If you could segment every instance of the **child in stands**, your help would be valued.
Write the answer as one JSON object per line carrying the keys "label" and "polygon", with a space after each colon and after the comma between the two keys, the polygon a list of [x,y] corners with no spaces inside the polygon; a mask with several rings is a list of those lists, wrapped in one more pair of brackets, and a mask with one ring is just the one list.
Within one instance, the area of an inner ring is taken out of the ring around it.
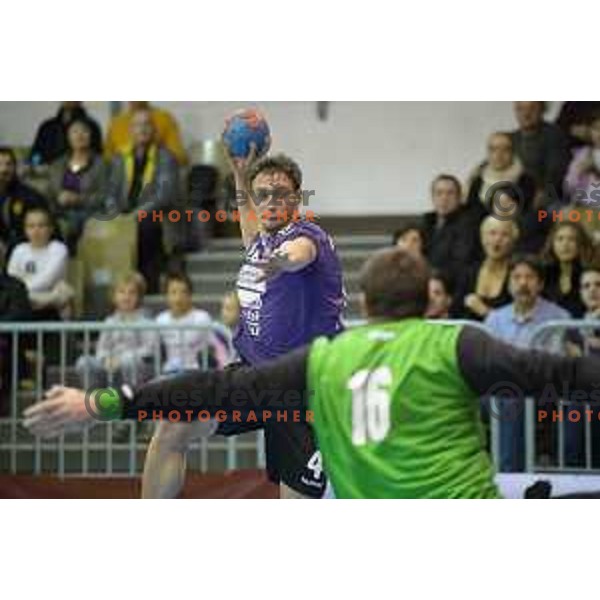
{"label": "child in stands", "polygon": [[152,320],[146,317],[141,307],[146,289],[146,283],[141,273],[133,272],[124,275],[115,282],[112,297],[115,312],[106,318],[105,323],[111,325],[120,325],[124,328],[104,331],[100,334],[96,348],[95,356],[81,356],[77,363],[77,370],[83,385],[88,388],[104,387],[108,384],[119,385],[126,383],[133,385],[139,385],[150,379],[153,373],[152,360],[157,351],[157,337],[154,331],[126,329],[127,325],[144,324],[153,325]]}
{"label": "child in stands", "polygon": [[182,273],[167,275],[166,292],[168,309],[159,314],[155,321],[160,324],[192,326],[203,325],[204,329],[176,330],[164,330],[159,333],[166,352],[166,358],[163,368],[163,373],[175,373],[200,367],[213,367],[222,368],[228,361],[228,352],[226,347],[215,335],[213,331],[213,322],[209,314],[205,310],[194,309],[192,298],[192,283],[188,276]]}

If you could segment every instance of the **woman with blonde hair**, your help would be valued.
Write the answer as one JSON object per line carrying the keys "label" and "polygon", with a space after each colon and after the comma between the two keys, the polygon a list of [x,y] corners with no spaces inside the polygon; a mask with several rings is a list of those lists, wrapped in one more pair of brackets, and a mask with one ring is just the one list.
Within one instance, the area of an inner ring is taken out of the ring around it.
{"label": "woman with blonde hair", "polygon": [[95,356],[81,356],[77,363],[77,370],[83,385],[89,388],[104,387],[108,384],[113,385],[128,383],[139,385],[153,376],[152,361],[158,346],[158,337],[154,331],[128,329],[127,325],[146,323],[151,326],[153,322],[145,314],[142,308],[143,299],[146,289],[146,281],[140,273],[131,272],[125,274],[116,281],[112,290],[112,300],[115,311],[104,320],[106,324],[122,326],[123,327],[102,331],[97,342]]}
{"label": "woman with blonde hair", "polygon": [[457,286],[453,307],[451,312],[453,317],[479,320],[483,320],[491,310],[512,302],[508,287],[510,259],[515,245],[519,237],[519,228],[513,221],[500,220],[496,217],[489,215],[482,222],[480,228],[480,235],[484,256],[481,261],[467,267]]}

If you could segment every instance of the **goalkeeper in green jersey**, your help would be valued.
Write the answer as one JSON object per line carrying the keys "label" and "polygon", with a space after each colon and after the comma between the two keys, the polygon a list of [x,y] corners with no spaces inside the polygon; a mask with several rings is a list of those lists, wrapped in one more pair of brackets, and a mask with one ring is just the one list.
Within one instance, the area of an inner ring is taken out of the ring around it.
{"label": "goalkeeper in green jersey", "polygon": [[[220,372],[194,372],[151,382],[136,390],[125,388],[102,393],[101,413],[118,418],[151,418],[158,404],[165,414],[177,413],[200,418],[201,413],[230,418],[254,403],[267,426],[277,427],[277,420],[271,418],[275,411],[307,409],[312,417],[325,468],[338,498],[498,498],[492,465],[483,444],[478,398],[507,387],[522,398],[539,393],[549,384],[589,393],[600,383],[600,363],[599,359],[562,357],[536,351],[524,351],[496,340],[475,327],[427,322],[423,317],[427,304],[428,267],[423,260],[397,248],[378,252],[368,260],[361,273],[362,300],[369,324],[348,331],[332,339],[320,338],[307,347],[260,366]],[[58,435],[68,426],[94,420],[85,391],[55,387],[47,393],[47,400],[25,411],[26,424],[33,433],[46,436]]]}

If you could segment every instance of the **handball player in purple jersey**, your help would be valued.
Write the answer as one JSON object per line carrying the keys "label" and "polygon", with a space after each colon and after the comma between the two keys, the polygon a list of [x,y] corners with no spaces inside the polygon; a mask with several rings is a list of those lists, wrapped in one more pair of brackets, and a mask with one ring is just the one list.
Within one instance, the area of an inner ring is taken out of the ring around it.
{"label": "handball player in purple jersey", "polygon": [[[231,366],[256,365],[304,345],[320,335],[333,336],[341,331],[341,316],[345,303],[341,265],[330,236],[309,219],[298,218],[302,204],[302,173],[297,164],[287,156],[279,155],[254,161],[254,148],[247,159],[230,159],[236,186],[241,233],[245,252],[236,284],[241,308],[239,324],[233,342],[241,361]],[[185,478],[185,455],[191,440],[216,433],[228,436],[265,428],[267,473],[270,480],[280,484],[281,498],[322,497],[327,483],[311,427],[305,420],[296,422],[262,418],[262,411],[257,421],[245,420],[248,410],[259,411],[254,407],[241,408],[241,422],[177,423],[161,422],[149,447],[144,470],[142,496],[149,498],[172,498],[180,493]],[[262,406],[274,414],[277,407]]]}

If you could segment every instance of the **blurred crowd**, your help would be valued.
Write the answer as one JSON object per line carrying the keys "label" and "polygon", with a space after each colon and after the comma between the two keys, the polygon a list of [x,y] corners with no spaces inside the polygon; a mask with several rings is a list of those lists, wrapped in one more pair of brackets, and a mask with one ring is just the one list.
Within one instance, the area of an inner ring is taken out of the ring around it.
{"label": "blurred crowd", "polygon": [[[27,219],[31,208],[46,209],[52,238],[68,251],[67,257],[75,257],[85,225],[92,215],[105,215],[106,219],[120,214],[135,217],[135,210],[171,209],[186,193],[183,177],[187,160],[176,121],[168,112],[154,107],[147,102],[129,102],[127,109],[111,119],[104,138],[100,127],[80,102],[62,102],[57,115],[43,122],[38,128],[28,154],[20,160],[12,149],[0,146],[0,241],[9,257],[17,245],[31,242]],[[145,276],[150,292],[157,293],[159,285],[158,276],[165,264],[167,246],[162,225],[149,218],[138,224],[136,253],[138,270]],[[168,248],[176,252],[177,241]]]}
{"label": "blurred crowd", "polygon": [[598,316],[597,298],[586,298],[583,287],[584,275],[598,265],[600,234],[600,102],[566,102],[555,124],[544,120],[545,102],[514,102],[514,108],[517,127],[513,132],[493,132],[488,136],[485,158],[475,168],[465,185],[453,174],[439,174],[431,183],[431,210],[394,232],[393,243],[425,256],[437,274],[433,288],[444,293],[444,304],[432,297],[431,317],[471,319],[489,323],[494,311],[514,303],[522,286],[515,286],[510,279],[520,260],[537,268],[531,270],[538,286],[525,286],[558,309],[563,316],[575,318]]}
{"label": "blurred crowd", "polygon": [[[453,174],[439,174],[431,184],[432,210],[394,232],[393,243],[427,258],[433,268],[430,289],[429,318],[480,321],[493,335],[519,346],[528,347],[544,344],[546,348],[575,355],[600,353],[600,102],[565,102],[555,123],[545,120],[545,102],[514,102],[515,130],[508,132],[490,132],[485,157],[475,168],[465,185]],[[597,406],[593,410],[591,458],[585,456],[583,404],[573,405],[579,422],[565,422],[564,453],[566,467],[582,466],[587,462],[600,467],[600,430]],[[524,418],[515,409],[513,418],[505,419],[500,425],[500,467],[502,471],[521,471],[524,467]],[[567,330],[559,338],[551,341],[534,336],[537,327],[551,321],[570,319],[598,320],[598,329]],[[539,444],[549,463],[557,439],[551,439],[548,426],[539,426]]]}
{"label": "blurred crowd", "polygon": [[[168,112],[141,101],[133,101],[111,119],[104,134],[99,124],[80,102],[61,102],[58,113],[39,125],[26,154],[0,144],[0,321],[54,321],[73,317],[76,279],[68,275],[73,262],[82,259],[82,240],[88,223],[127,219],[136,230],[135,264],[127,264],[128,256],[119,256],[115,270],[106,291],[111,309],[105,320],[106,325],[143,324],[176,325],[178,330],[154,332],[115,330],[102,332],[94,344],[74,361],[82,382],[95,387],[123,381],[140,382],[155,374],[157,361],[162,374],[172,373],[200,366],[222,366],[231,359],[230,329],[236,324],[239,307],[235,298],[228,294],[223,300],[222,328],[215,329],[212,316],[192,304],[192,282],[182,267],[182,253],[191,249],[185,223],[169,230],[164,222],[137,218],[137,210],[168,210],[187,202],[195,202],[195,208],[210,206],[216,196],[217,170],[207,164],[190,170],[176,119]],[[23,335],[17,351],[18,378],[22,387],[31,384],[37,361],[44,360],[44,384],[48,383],[46,366],[59,362],[58,337],[48,333],[43,339],[42,359],[34,335]],[[9,383],[13,374],[14,352],[11,335],[0,333],[0,413],[8,413]],[[164,292],[167,309],[153,316],[144,307],[144,294]],[[91,255],[100,251],[100,243],[93,239]],[[206,330],[183,330],[188,325],[206,326]],[[86,315],[101,318],[100,313]]]}

